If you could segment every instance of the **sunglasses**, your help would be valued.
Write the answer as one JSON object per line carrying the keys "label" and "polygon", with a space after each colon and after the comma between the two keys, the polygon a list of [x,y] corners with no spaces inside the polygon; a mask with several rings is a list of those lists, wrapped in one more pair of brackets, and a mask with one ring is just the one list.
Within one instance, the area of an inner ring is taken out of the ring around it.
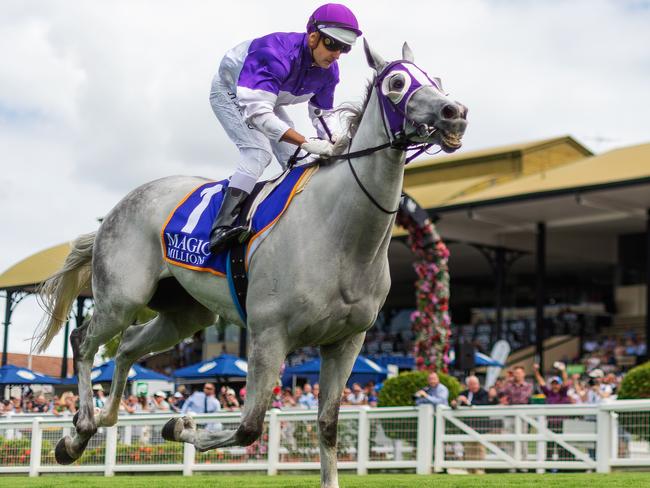
{"label": "sunglasses", "polygon": [[343,43],[326,35],[321,32],[323,43],[326,49],[333,52],[339,51],[342,53],[350,53],[352,46],[348,44]]}

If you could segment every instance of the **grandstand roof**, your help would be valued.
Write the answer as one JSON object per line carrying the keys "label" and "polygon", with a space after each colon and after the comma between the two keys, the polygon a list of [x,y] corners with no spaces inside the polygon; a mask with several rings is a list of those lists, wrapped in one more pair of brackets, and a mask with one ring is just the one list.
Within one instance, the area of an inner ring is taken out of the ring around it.
{"label": "grandstand roof", "polygon": [[34,254],[22,260],[9,268],[0,275],[0,289],[7,289],[27,287],[33,286],[43,281],[53,273],[60,269],[70,249],[69,243],[65,243],[44,250]]}
{"label": "grandstand roof", "polygon": [[[641,184],[650,182],[650,143],[612,150],[597,156],[588,157],[575,162],[553,168],[534,174],[520,176],[508,181],[493,184],[489,187],[479,191],[462,193],[441,203],[440,207],[458,207],[464,205],[483,205],[511,200],[527,200],[569,192],[573,193],[578,190],[589,191]],[[453,182],[449,187],[460,188],[460,182]],[[476,182],[470,182],[476,187]]]}

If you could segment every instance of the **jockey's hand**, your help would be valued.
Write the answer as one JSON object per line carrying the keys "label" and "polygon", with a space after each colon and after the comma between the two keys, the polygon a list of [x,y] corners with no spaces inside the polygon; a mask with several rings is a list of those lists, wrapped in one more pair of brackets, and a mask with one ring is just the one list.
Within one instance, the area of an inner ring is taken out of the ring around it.
{"label": "jockey's hand", "polygon": [[300,147],[307,152],[325,157],[333,156],[334,145],[328,141],[316,138],[308,138]]}

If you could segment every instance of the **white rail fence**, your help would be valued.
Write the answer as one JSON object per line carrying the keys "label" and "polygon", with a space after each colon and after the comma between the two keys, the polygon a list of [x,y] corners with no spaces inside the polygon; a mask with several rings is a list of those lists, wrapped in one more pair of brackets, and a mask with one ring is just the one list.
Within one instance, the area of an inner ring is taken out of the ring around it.
{"label": "white rail fence", "polygon": [[[608,472],[614,467],[650,467],[650,400],[612,402],[598,406],[578,405],[547,406],[541,405],[478,407],[454,410],[442,407],[434,411],[431,406],[390,408],[344,408],[340,412],[338,456],[340,469],[353,470],[360,474],[379,469],[402,469],[424,474],[454,469],[483,470],[585,470]],[[201,471],[265,471],[270,475],[289,470],[319,470],[319,454],[316,411],[289,411],[271,410],[267,414],[262,438],[251,446],[216,449],[203,453],[197,452],[192,445],[163,441],[161,431],[169,415],[133,415],[120,417],[117,426],[100,429],[79,461],[69,466],[59,466],[54,459],[54,448],[58,440],[72,429],[71,418],[17,416],[0,419],[0,473],[26,473],[34,477],[42,473],[91,472],[110,476],[120,472],[177,472],[187,475]],[[195,415],[198,425],[212,429],[236,429],[239,423],[240,413]]]}

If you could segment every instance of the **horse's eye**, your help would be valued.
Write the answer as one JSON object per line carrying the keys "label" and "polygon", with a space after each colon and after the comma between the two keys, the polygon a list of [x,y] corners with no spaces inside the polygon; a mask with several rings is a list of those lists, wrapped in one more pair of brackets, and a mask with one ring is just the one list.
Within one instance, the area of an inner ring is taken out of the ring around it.
{"label": "horse's eye", "polygon": [[400,76],[395,76],[391,81],[391,89],[394,90],[399,91],[403,89],[404,87],[404,81],[402,77]]}

